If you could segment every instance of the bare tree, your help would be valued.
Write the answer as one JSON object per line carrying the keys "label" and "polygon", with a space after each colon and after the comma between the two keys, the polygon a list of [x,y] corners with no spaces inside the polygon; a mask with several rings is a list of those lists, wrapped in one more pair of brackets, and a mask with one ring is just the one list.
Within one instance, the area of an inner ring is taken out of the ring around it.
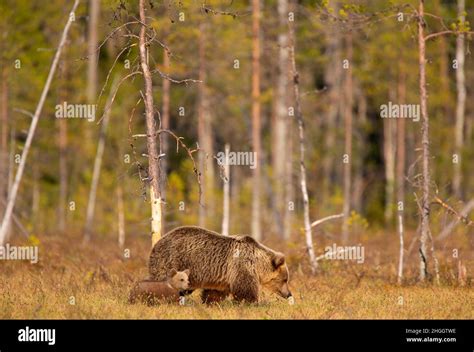
{"label": "bare tree", "polygon": [[226,160],[224,164],[224,174],[225,172],[223,183],[224,181],[223,190],[223,211],[222,230],[222,234],[228,236],[229,234],[230,211],[229,207],[230,203],[230,167],[229,163],[227,159],[230,151],[230,147],[228,143],[225,146],[225,156]]}
{"label": "bare tree", "polygon": [[293,77],[292,81],[293,83],[295,109],[295,113],[298,125],[299,145],[300,161],[299,159],[300,169],[300,185],[303,198],[304,214],[304,228],[306,244],[306,248],[309,258],[312,273],[315,274],[318,266],[314,250],[312,236],[310,216],[309,201],[306,179],[305,154],[305,137],[304,122],[301,109],[299,87],[299,76],[296,65],[295,52],[295,39],[294,21],[290,21],[289,26],[290,30],[289,53]]}
{"label": "bare tree", "polygon": [[419,81],[420,99],[422,127],[421,131],[422,157],[422,178],[421,189],[422,195],[420,207],[421,219],[420,250],[420,273],[419,275],[420,281],[424,281],[428,275],[428,259],[427,257],[428,241],[431,240],[431,252],[433,256],[434,266],[437,281],[439,282],[439,269],[438,262],[434,254],[434,246],[430,230],[429,222],[430,210],[430,186],[431,182],[430,175],[430,158],[429,119],[427,105],[426,63],[426,42],[430,39],[452,34],[457,36],[469,33],[470,34],[474,33],[468,29],[469,27],[462,19],[459,24],[453,29],[448,29],[441,17],[430,14],[426,14],[431,17],[438,19],[443,26],[443,30],[425,35],[424,32],[426,25],[425,21],[424,0],[420,0],[417,16],[418,28],[419,70]]}
{"label": "bare tree", "polygon": [[[457,64],[456,75],[457,99],[456,110],[455,139],[455,153],[458,160],[454,163],[453,190],[455,195],[460,198],[462,195],[461,187],[462,177],[462,153],[464,141],[463,135],[464,131],[465,117],[466,93],[465,76],[465,71],[464,67],[465,59],[465,35],[462,33],[456,37],[456,60]],[[458,16],[461,22],[465,22],[465,0],[458,0]]]}
{"label": "bare tree", "polygon": [[262,238],[261,227],[261,197],[260,193],[261,173],[261,167],[260,163],[261,157],[261,125],[260,88],[260,4],[260,0],[252,0],[252,81],[252,138],[253,150],[256,154],[257,164],[253,171],[253,187],[252,210],[252,235],[258,240]]}
{"label": "bare tree", "polygon": [[139,15],[141,24],[139,36],[139,50],[141,70],[144,78],[144,95],[145,113],[147,133],[148,169],[148,179],[150,192],[151,214],[151,221],[152,247],[161,237],[161,223],[162,219],[161,202],[162,204],[159,183],[159,162],[157,142],[156,126],[153,97],[152,77],[148,62],[147,35],[146,37],[147,27],[147,19],[145,13],[145,0],[139,0]]}
{"label": "bare tree", "polygon": [[28,154],[43,107],[53,78],[61,55],[62,50],[66,41],[69,30],[75,17],[71,16],[76,10],[80,0],[75,0],[75,1],[67,22],[62,33],[61,38],[48,75],[47,79],[31,122],[21,158],[12,188],[9,196],[7,205],[0,230],[0,245],[3,245],[5,240],[11,217],[13,212],[19,187],[25,167]]}

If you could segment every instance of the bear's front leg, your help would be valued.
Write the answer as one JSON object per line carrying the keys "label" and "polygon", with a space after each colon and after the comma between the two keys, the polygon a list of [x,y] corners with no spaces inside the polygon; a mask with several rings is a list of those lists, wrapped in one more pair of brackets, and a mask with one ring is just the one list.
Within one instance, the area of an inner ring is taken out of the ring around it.
{"label": "bear's front leg", "polygon": [[229,292],[227,291],[223,291],[206,289],[202,291],[201,297],[202,303],[209,304],[218,303],[224,300],[228,296]]}
{"label": "bear's front leg", "polygon": [[235,300],[239,301],[244,301],[250,303],[257,303],[259,298],[259,282],[256,275],[251,273],[247,270],[243,269],[244,270],[240,269],[233,279],[230,285],[230,289],[233,296]]}

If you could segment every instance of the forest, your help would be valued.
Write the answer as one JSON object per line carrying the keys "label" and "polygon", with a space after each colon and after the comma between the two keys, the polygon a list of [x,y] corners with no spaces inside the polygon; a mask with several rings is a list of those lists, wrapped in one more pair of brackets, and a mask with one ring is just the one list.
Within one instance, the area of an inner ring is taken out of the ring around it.
{"label": "forest", "polygon": [[[474,184],[469,175],[474,172],[474,69],[472,54],[474,0],[162,0],[32,0],[1,0],[0,7],[0,319],[138,319],[244,319],[472,319],[474,315]],[[246,235],[282,254],[288,269],[291,301],[263,290],[258,305],[239,304],[230,298],[215,304],[203,304],[197,292],[174,304],[130,304],[127,298],[135,282],[148,278],[150,253],[166,233],[181,226],[198,226],[229,237]]]}

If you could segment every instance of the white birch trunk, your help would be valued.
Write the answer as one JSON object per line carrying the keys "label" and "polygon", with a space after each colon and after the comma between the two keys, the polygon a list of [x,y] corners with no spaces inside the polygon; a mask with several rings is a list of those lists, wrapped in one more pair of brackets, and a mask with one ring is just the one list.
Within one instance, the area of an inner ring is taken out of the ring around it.
{"label": "white birch trunk", "polygon": [[428,273],[427,243],[430,235],[429,221],[430,207],[430,179],[429,160],[430,156],[429,149],[429,118],[427,108],[426,73],[426,55],[424,32],[424,0],[420,0],[419,6],[418,33],[419,55],[419,67],[420,73],[419,78],[421,114],[422,116],[422,171],[423,180],[422,185],[421,220],[420,251],[420,271],[419,275],[420,281],[424,281]]}
{"label": "white birch trunk", "polygon": [[304,214],[304,227],[306,247],[309,258],[312,275],[315,274],[318,266],[313,245],[310,216],[309,201],[306,179],[305,156],[305,140],[304,123],[300,104],[299,85],[299,75],[296,68],[295,49],[295,40],[296,42],[294,27],[294,22],[290,22],[290,60],[292,68],[293,78],[293,83],[295,106],[295,112],[298,124],[300,159],[300,185],[303,198]]}

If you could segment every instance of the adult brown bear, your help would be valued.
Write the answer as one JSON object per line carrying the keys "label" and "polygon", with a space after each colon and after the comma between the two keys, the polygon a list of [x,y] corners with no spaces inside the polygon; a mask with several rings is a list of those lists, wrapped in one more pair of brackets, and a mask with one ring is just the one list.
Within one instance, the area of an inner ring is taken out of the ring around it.
{"label": "adult brown bear", "polygon": [[261,288],[265,287],[285,298],[292,297],[288,286],[289,274],[284,255],[261,244],[251,237],[247,236],[224,236],[200,227],[186,226],[174,229],[163,236],[155,245],[150,255],[149,270],[151,279],[159,281],[165,280],[169,271],[173,269],[179,271],[190,269],[189,284],[190,290],[203,289],[202,301],[208,303],[224,300],[230,293],[237,301],[258,302]]}

